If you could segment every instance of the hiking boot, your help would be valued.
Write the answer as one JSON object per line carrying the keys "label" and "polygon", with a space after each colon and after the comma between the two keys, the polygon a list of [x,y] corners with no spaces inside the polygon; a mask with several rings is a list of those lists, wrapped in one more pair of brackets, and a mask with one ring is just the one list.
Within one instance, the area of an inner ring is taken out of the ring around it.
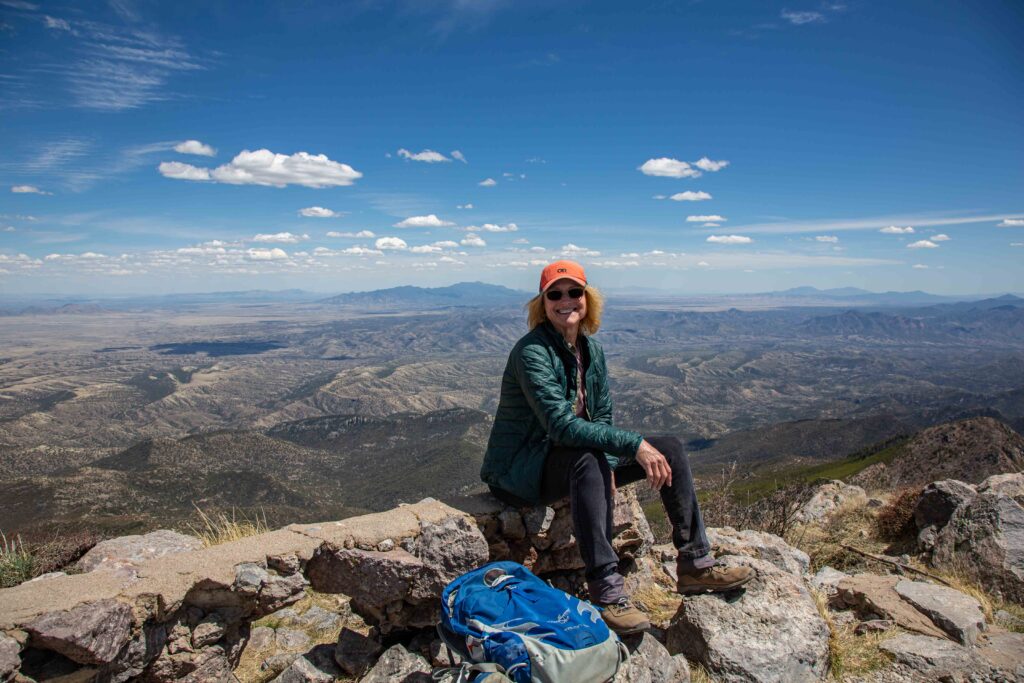
{"label": "hiking boot", "polygon": [[677,563],[677,592],[684,595],[711,592],[723,592],[740,588],[756,576],[756,571],[749,567],[739,566],[729,566],[718,564],[703,568],[693,567],[691,563],[685,565],[681,561]]}
{"label": "hiking boot", "polygon": [[621,635],[631,634],[641,632],[649,629],[651,625],[648,617],[631,603],[629,599],[624,597],[617,602],[602,606],[602,617],[610,629]]}

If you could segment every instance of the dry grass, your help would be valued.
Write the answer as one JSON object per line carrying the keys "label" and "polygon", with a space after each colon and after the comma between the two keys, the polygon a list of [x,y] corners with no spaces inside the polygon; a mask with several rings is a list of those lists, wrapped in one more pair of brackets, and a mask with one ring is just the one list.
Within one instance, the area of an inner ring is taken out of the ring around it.
{"label": "dry grass", "polygon": [[888,541],[901,541],[914,536],[916,531],[913,518],[913,512],[920,495],[920,486],[901,490],[894,492],[888,503],[879,509],[875,521],[878,538]]}
{"label": "dry grass", "polygon": [[632,598],[639,608],[649,617],[653,624],[661,626],[667,625],[676,614],[683,602],[683,597],[673,590],[669,590],[654,582],[650,582],[645,584],[633,593]]}
{"label": "dry grass", "polygon": [[251,519],[242,512],[233,508],[230,513],[219,511],[208,513],[197,506],[193,506],[199,519],[199,525],[189,524],[188,529],[196,536],[201,539],[206,547],[217,545],[230,542],[269,531],[266,521],[265,513],[258,512]]}
{"label": "dry grass", "polygon": [[793,529],[786,537],[786,541],[807,553],[811,561],[811,571],[815,572],[825,566],[843,570],[864,567],[864,559],[842,548],[843,544],[852,545],[870,552],[882,552],[887,545],[875,538],[875,518],[871,511],[862,504],[850,501],[835,511],[824,524],[811,524]]}
{"label": "dry grass", "polygon": [[691,683],[717,683],[715,679],[710,674],[701,664],[690,662],[690,671],[691,675],[690,679]]}
{"label": "dry grass", "polygon": [[873,633],[859,636],[854,633],[855,625],[851,624],[836,626],[828,609],[826,596],[822,593],[811,590],[818,611],[829,628],[829,646],[830,674],[833,679],[841,681],[852,676],[860,676],[885,667],[890,663],[890,658],[878,647],[882,641],[892,636],[895,632]]}
{"label": "dry grass", "polygon": [[24,544],[19,536],[10,540],[0,530],[0,588],[5,588],[17,585],[35,576],[38,563],[36,557],[27,551]]}

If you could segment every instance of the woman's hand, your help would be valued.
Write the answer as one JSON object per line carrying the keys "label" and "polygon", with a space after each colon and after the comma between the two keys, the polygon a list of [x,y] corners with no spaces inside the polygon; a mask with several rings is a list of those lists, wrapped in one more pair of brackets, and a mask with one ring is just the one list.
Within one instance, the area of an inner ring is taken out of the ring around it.
{"label": "woman's hand", "polygon": [[640,445],[635,456],[637,461],[643,468],[647,476],[647,480],[653,490],[658,490],[664,486],[671,486],[672,480],[672,473],[665,456],[648,442],[644,439]]}

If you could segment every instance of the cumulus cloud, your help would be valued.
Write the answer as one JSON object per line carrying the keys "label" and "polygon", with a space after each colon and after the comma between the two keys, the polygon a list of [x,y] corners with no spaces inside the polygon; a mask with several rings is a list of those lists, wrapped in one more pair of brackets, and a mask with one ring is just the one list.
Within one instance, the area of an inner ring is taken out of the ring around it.
{"label": "cumulus cloud", "polygon": [[702,191],[684,191],[670,196],[669,199],[676,201],[699,201],[712,199],[712,197],[709,193]]}
{"label": "cumulus cloud", "polygon": [[362,174],[346,164],[334,161],[323,154],[317,155],[301,152],[290,155],[276,154],[265,148],[254,151],[243,150],[228,163],[212,169],[194,166],[178,162],[162,162],[157,169],[167,178],[200,181],[211,181],[239,185],[249,184],[278,187],[294,185],[316,188],[352,185]]}
{"label": "cumulus cloud", "polygon": [[480,186],[487,187],[492,187],[496,185],[497,181],[492,178],[487,178],[477,184]]}
{"label": "cumulus cloud", "polygon": [[367,230],[363,230],[356,232],[344,232],[330,231],[326,233],[326,237],[337,238],[375,238],[375,234],[371,231]]}
{"label": "cumulus cloud", "polygon": [[997,227],[1024,227],[1024,219],[1008,218],[997,224]]}
{"label": "cumulus cloud", "polygon": [[817,236],[813,239],[818,242],[829,243],[837,243],[840,239],[836,236],[831,236],[823,235],[821,236]]}
{"label": "cumulus cloud", "polygon": [[480,247],[486,246],[486,242],[475,233],[468,233],[464,239],[460,240],[460,244],[463,246]]}
{"label": "cumulus cloud", "polygon": [[32,185],[15,185],[10,187],[11,193],[24,194],[30,194],[51,195],[52,193],[44,191],[37,187]]}
{"label": "cumulus cloud", "polygon": [[463,163],[468,163],[468,162],[463,153],[459,150],[454,150],[450,152],[451,157]]}
{"label": "cumulus cloud", "polygon": [[429,149],[425,149],[417,153],[413,153],[406,149],[402,148],[397,151],[397,155],[408,160],[430,163],[438,163],[449,162],[452,160],[438,152]]}
{"label": "cumulus cloud", "polygon": [[474,208],[474,206],[471,202],[463,205],[457,205],[457,209],[462,210],[469,210]]}
{"label": "cumulus cloud", "polygon": [[935,242],[948,241],[952,239],[946,234],[938,234],[931,237],[931,241]]}
{"label": "cumulus cloud", "polygon": [[794,25],[801,25],[813,23],[820,23],[825,21],[825,17],[821,12],[813,11],[792,11],[787,9],[783,9],[780,16]]}
{"label": "cumulus cloud", "polygon": [[890,226],[880,229],[879,232],[885,234],[912,234],[915,232],[913,227],[908,226],[906,227],[901,227],[890,225]]}
{"label": "cumulus cloud", "polygon": [[325,218],[334,218],[341,217],[343,214],[330,209],[318,206],[313,206],[300,209],[299,214],[304,217]]}
{"label": "cumulus cloud", "polygon": [[408,250],[412,253],[441,253],[442,249],[439,247],[431,245],[419,245],[417,246],[413,246]]}
{"label": "cumulus cloud", "polygon": [[705,240],[708,242],[722,244],[748,244],[754,241],[750,237],[738,235],[711,235]]}
{"label": "cumulus cloud", "polygon": [[939,245],[929,240],[921,240],[914,242],[907,245],[907,248],[916,249],[920,249],[925,248],[929,249],[934,248],[938,248]]}
{"label": "cumulus cloud", "polygon": [[481,226],[470,226],[466,228],[467,231],[474,232],[482,231],[495,233],[512,232],[518,231],[518,226],[514,223],[510,223],[503,225],[486,223]]}
{"label": "cumulus cloud", "polygon": [[702,170],[710,172],[716,172],[729,165],[729,161],[725,160],[712,160],[705,156],[693,164]]}
{"label": "cumulus cloud", "polygon": [[[379,256],[384,254],[380,249],[372,249],[361,246],[353,246],[342,250],[338,253],[349,255],[367,256],[372,255]],[[404,245],[405,243],[401,240],[396,240]],[[393,240],[398,238],[389,238]]]}
{"label": "cumulus cloud", "polygon": [[383,237],[376,240],[375,247],[380,250],[403,250],[407,248],[407,243],[403,240],[397,237]]}
{"label": "cumulus cloud", "polygon": [[293,244],[310,239],[308,234],[297,235],[289,232],[280,232],[272,234],[258,234],[253,237],[253,241],[257,242],[282,243]]}
{"label": "cumulus cloud", "polygon": [[701,172],[691,167],[689,163],[670,158],[652,158],[644,162],[638,169],[646,175],[651,176],[678,178],[699,177]]}
{"label": "cumulus cloud", "polygon": [[288,255],[284,250],[275,247],[270,249],[262,248],[251,248],[246,252],[248,259],[255,261],[269,261],[287,259]]}
{"label": "cumulus cloud", "polygon": [[211,146],[194,139],[190,139],[179,143],[174,146],[174,151],[184,154],[187,154],[212,157],[216,155],[216,150]]}
{"label": "cumulus cloud", "polygon": [[413,216],[405,219],[393,225],[396,228],[420,228],[443,227],[450,227],[456,224],[449,221],[444,221],[434,214],[430,214],[425,216]]}
{"label": "cumulus cloud", "polygon": [[719,223],[724,222],[728,219],[718,215],[692,215],[686,217],[686,222],[713,223]]}
{"label": "cumulus cloud", "polygon": [[569,243],[562,246],[561,251],[563,255],[595,257],[602,255],[599,251],[589,249],[585,247],[577,245],[573,243]]}

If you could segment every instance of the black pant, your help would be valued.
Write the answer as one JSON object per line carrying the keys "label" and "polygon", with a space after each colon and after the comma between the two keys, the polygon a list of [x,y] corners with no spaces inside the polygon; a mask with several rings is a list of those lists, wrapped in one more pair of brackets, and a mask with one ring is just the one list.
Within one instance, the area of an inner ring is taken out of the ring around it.
{"label": "black pant", "polygon": [[[611,469],[602,453],[579,448],[553,447],[547,455],[541,489],[541,504],[550,504],[569,495],[575,536],[585,566],[588,579],[600,578],[615,570],[619,560],[611,545],[613,505],[611,491]],[[647,441],[665,455],[672,473],[672,485],[661,487],[660,494],[672,527],[672,540],[681,557],[695,559],[706,555],[710,551],[690,469],[681,441],[675,437],[649,437]],[[615,468],[616,485],[620,486],[645,479],[647,474],[638,463],[632,461]],[[501,490],[493,489],[498,498],[513,504]]]}

